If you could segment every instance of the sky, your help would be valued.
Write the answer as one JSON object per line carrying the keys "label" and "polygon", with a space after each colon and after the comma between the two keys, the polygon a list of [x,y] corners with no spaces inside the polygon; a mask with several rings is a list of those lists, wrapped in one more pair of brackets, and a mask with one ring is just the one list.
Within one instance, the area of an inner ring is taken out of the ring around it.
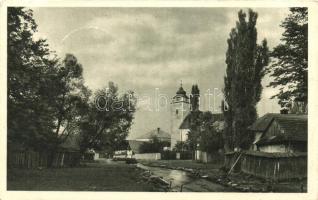
{"label": "sky", "polygon": [[[139,96],[138,108],[130,131],[129,138],[134,138],[158,127],[169,132],[170,117],[169,108],[170,101],[180,86],[181,82],[188,95],[193,84],[198,84],[201,95],[200,110],[209,110],[213,113],[221,113],[220,106],[224,77],[226,68],[225,57],[229,33],[235,25],[238,18],[237,13],[241,9],[247,12],[247,8],[43,8],[31,8],[34,12],[34,18],[39,27],[35,37],[46,38],[51,49],[62,58],[67,53],[74,54],[83,66],[83,72],[86,85],[93,91],[105,87],[110,80],[116,83],[121,92],[132,90]],[[281,22],[288,14],[288,8],[251,8],[258,13],[257,27],[259,44],[266,37],[270,50],[279,43],[283,29],[279,26]],[[257,107],[259,116],[269,112],[279,112],[279,107],[276,101],[269,98],[278,91],[265,86],[270,82],[270,77],[266,76],[263,80],[263,88],[262,98]]]}

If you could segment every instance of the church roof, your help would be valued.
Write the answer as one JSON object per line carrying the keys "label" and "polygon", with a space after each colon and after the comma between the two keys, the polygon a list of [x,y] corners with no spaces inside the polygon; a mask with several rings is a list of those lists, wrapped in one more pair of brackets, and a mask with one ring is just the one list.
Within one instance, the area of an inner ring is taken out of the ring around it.
{"label": "church roof", "polygon": [[186,91],[183,89],[182,84],[176,93],[176,96],[172,97],[174,98],[179,97],[183,97],[187,99],[188,99],[190,98],[186,95]]}
{"label": "church roof", "polygon": [[[191,121],[197,117],[197,115],[202,113],[202,111],[201,111],[194,113],[195,112],[191,112],[185,117],[180,126],[179,129],[189,129],[190,127]],[[216,113],[212,114],[212,123],[216,122],[217,121],[224,121],[224,117],[223,113]]]}
{"label": "church roof", "polygon": [[169,140],[171,139],[171,135],[168,133],[164,131],[159,128],[155,129],[137,138],[140,139],[151,139],[155,136],[160,139],[163,140]]}

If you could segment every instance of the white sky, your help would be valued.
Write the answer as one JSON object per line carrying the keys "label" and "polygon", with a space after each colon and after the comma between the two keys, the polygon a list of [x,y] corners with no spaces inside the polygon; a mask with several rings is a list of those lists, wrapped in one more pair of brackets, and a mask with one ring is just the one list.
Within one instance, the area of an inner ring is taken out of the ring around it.
{"label": "white sky", "polygon": [[[225,61],[225,54],[227,47],[227,39],[230,31],[235,25],[239,8],[32,8],[34,12],[34,17],[38,26],[37,36],[46,38],[51,48],[61,57],[68,53],[74,54],[83,66],[86,85],[93,90],[106,86],[109,81],[114,81],[122,91],[131,89],[141,96],[155,97],[155,88],[159,88],[159,93],[171,98],[177,90],[182,79],[184,88],[189,95],[192,84],[198,84],[202,99],[208,89],[219,95],[222,89],[226,66]],[[265,37],[268,41],[270,49],[278,44],[283,30],[279,25],[288,13],[288,8],[254,8],[259,15],[257,25],[259,43]],[[160,112],[155,112],[155,106],[153,103],[147,111],[144,106],[139,108],[136,114],[130,137],[135,137],[157,127],[161,127],[164,131],[169,131],[170,116],[168,111],[162,108]],[[267,76],[263,82],[264,89],[261,101],[258,105],[258,112],[260,116],[268,112],[279,112],[277,101],[268,99],[276,92],[273,88],[265,88],[269,81]],[[215,106],[212,95],[211,100],[212,112],[220,112],[221,96],[215,96]],[[202,110],[208,110],[208,100],[202,101]]]}

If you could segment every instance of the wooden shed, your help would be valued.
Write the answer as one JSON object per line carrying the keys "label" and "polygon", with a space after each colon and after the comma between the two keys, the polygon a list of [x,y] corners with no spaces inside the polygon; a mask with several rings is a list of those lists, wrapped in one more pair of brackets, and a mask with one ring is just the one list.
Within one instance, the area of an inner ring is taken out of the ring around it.
{"label": "wooden shed", "polygon": [[282,153],[285,152],[307,152],[307,135],[308,137],[307,115],[287,114],[277,114],[269,113],[258,119],[254,124],[253,124],[248,128],[254,132],[254,141],[251,150],[271,153],[278,152]]}

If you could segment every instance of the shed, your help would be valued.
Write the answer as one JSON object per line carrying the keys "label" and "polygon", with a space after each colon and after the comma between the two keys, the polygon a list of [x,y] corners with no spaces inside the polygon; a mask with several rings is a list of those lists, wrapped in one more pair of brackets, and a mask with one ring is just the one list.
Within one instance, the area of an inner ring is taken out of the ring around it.
{"label": "shed", "polygon": [[254,123],[248,129],[254,132],[254,140],[252,148],[254,150],[266,152],[307,152],[307,138],[308,134],[307,115],[289,114],[280,114],[268,113],[260,118]]}

